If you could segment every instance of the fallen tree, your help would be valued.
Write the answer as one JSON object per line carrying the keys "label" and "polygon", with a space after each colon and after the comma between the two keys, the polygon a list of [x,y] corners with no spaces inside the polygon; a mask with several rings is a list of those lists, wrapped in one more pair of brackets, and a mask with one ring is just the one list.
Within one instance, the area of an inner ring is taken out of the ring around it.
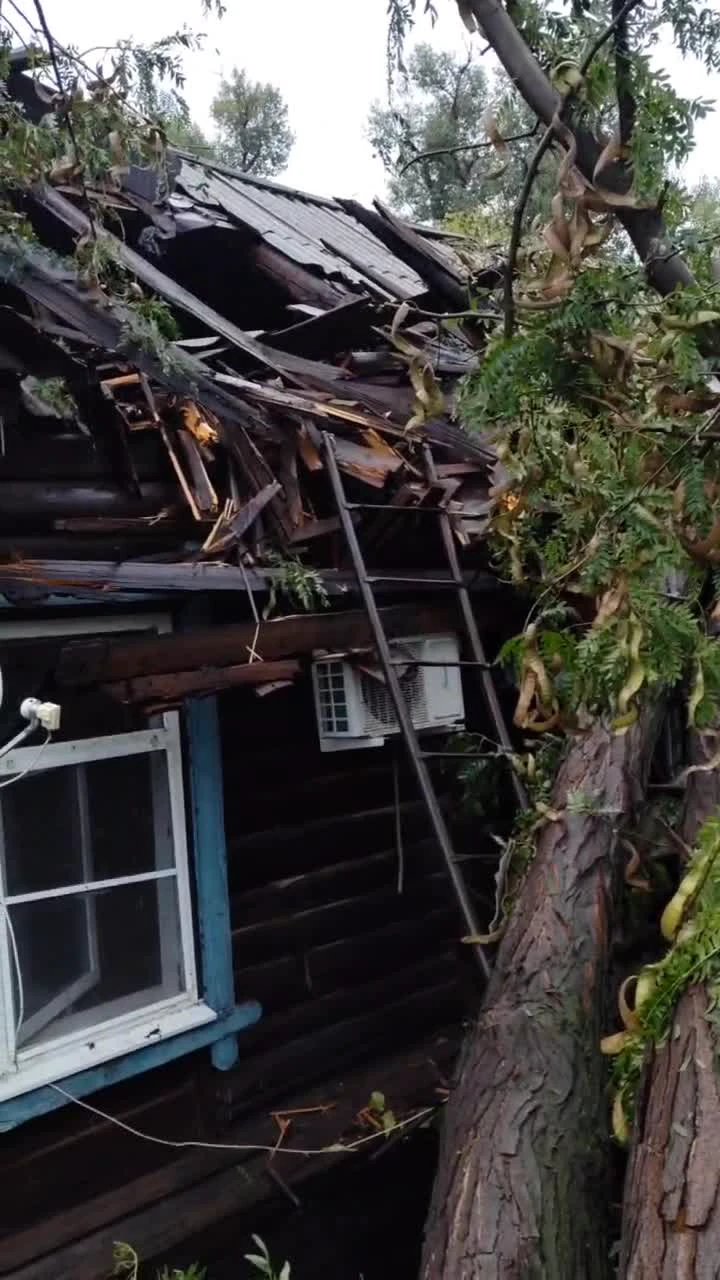
{"label": "fallen tree", "polygon": [[[720,401],[708,387],[720,313],[714,301],[709,243],[684,252],[672,236],[682,220],[664,175],[684,133],[683,158],[702,104],[683,102],[653,70],[648,55],[662,23],[670,24],[678,47],[720,65],[720,18],[704,5],[664,0],[651,11],[636,0],[544,6],[532,0],[457,0],[467,26],[480,31],[542,127],[527,156],[527,178],[518,196],[507,255],[503,334],[491,339],[478,373],[466,384],[460,409],[465,425],[493,435],[498,454],[489,541],[503,574],[534,599],[526,627],[504,655],[515,667],[519,694],[515,722],[522,735],[567,734],[568,754],[551,792],[534,810],[536,829],[527,877],[516,889],[479,1017],[470,1030],[448,1106],[423,1258],[423,1280],[575,1280],[609,1275],[611,1258],[606,1219],[611,1190],[609,1080],[599,1044],[613,1000],[608,938],[622,890],[620,832],[642,803],[642,778],[652,752],[651,710],[676,688],[686,688],[689,724],[707,728],[720,700],[720,656],[705,622],[720,590],[720,466],[716,443]],[[708,993],[686,981],[670,988],[679,1042],[694,1049],[693,1067],[681,1081],[675,1041],[656,1036],[629,1179],[623,1248],[628,1280],[710,1274],[720,1173],[720,1145],[702,1112],[716,1098],[713,1068],[701,1068],[715,1032],[702,1020]],[[550,149],[558,153],[557,192],[541,235],[525,225],[525,207],[541,159]],[[643,265],[637,270],[602,247],[618,224],[626,230]],[[629,1093],[616,1097],[615,1134],[620,1142],[630,1118]],[[696,1099],[684,1143],[676,1136],[692,1082]],[[484,123],[499,154],[507,149],[494,121]]]}
{"label": "fallen tree", "polygon": [[[635,1106],[635,1122],[624,1197],[622,1254],[620,1273],[624,1280],[712,1280],[717,1275],[720,1256],[720,1073],[718,1069],[716,1028],[710,1016],[717,998],[710,981],[692,983],[680,996],[660,1046],[650,1046]],[[704,824],[720,811],[720,772],[713,765],[713,752],[705,741],[695,736],[691,755],[695,771],[688,779],[681,833],[686,846],[694,845]]]}
{"label": "fallen tree", "polygon": [[[709,104],[680,98],[652,58],[662,31],[711,70],[720,69],[720,13],[698,0],[604,0],[591,6],[586,0],[456,0],[461,18],[494,54],[539,126],[525,152],[526,172],[508,232],[502,319],[460,401],[461,420],[495,442],[498,456],[487,540],[502,574],[532,599],[527,626],[501,656],[515,666],[518,690],[515,724],[521,735],[566,734],[569,749],[563,769],[505,846],[500,869],[521,837],[531,867],[505,907],[504,931],[480,1014],[471,1028],[448,1105],[422,1264],[424,1280],[592,1280],[613,1271],[605,1220],[610,1191],[608,1075],[599,1046],[612,1000],[609,933],[620,895],[621,829],[642,803],[642,777],[652,751],[651,711],[683,693],[690,727],[708,728],[720,704],[720,648],[706,624],[720,616],[720,403],[709,353],[719,350],[720,316],[712,251],[718,226],[688,228],[686,195],[666,175],[692,148],[693,128]],[[659,930],[656,943],[658,991],[645,1010],[623,1008],[634,1030],[618,1033],[624,1052],[612,1075],[631,1065],[632,1081],[616,1092],[613,1122],[616,1140],[624,1145],[641,1055],[652,1048],[628,1184],[622,1250],[627,1280],[716,1275],[720,1149],[717,1114],[706,1125],[704,1108],[716,1108],[715,1029],[704,1016],[713,999],[712,973],[694,969],[679,935],[664,958]],[[545,228],[526,227],[526,208],[541,161],[557,156],[557,187]],[[400,43],[414,9],[436,10],[432,0],[389,0],[391,45]],[[494,146],[501,163],[517,138],[504,139],[497,121],[478,104],[478,147]],[[716,804],[706,771],[690,795],[695,830]],[[689,874],[704,879],[711,826],[705,828]],[[720,957],[720,900],[717,929],[704,918],[703,946]],[[636,893],[654,885],[650,860],[624,887]],[[633,270],[613,233],[625,230],[642,265]],[[522,768],[536,771],[541,750],[530,749]],[[413,159],[431,165],[444,149],[435,147]],[[498,941],[497,909],[485,943]],[[693,1055],[689,1068],[677,1050],[680,1043]]]}
{"label": "fallen tree", "polygon": [[[552,813],[541,829],[535,855],[499,950],[483,1009],[465,1043],[457,1081],[445,1117],[439,1167],[427,1229],[422,1272],[424,1279],[533,1276],[598,1278],[607,1276],[609,1241],[604,1228],[608,1201],[607,1129],[603,1126],[605,1075],[597,1048],[603,1023],[602,992],[607,990],[611,928],[625,854],[618,833],[643,799],[645,778],[655,737],[658,716],[647,714],[622,738],[600,725],[574,740],[553,788]],[[572,812],[573,795],[593,796],[588,812]]]}

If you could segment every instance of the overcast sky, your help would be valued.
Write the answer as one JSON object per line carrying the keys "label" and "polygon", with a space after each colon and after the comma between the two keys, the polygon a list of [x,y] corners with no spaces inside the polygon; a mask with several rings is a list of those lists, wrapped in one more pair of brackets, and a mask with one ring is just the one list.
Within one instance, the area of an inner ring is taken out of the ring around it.
{"label": "overcast sky", "polygon": [[[150,41],[184,25],[207,32],[203,50],[186,56],[186,95],[197,122],[207,125],[209,105],[222,77],[235,66],[243,67],[253,78],[272,81],[281,88],[289,107],[296,143],[283,181],[318,194],[351,196],[367,202],[384,191],[384,175],[364,134],[370,101],[386,96],[386,0],[273,0],[226,0],[227,12],[222,21],[202,17],[200,0],[125,0],[106,4],[96,0],[45,0],[44,9],[56,37],[81,46],[108,45],[129,34],[137,41]],[[720,100],[720,78],[708,76],[700,65],[684,62],[671,48],[663,54],[676,87],[683,93]],[[467,37],[452,0],[435,0],[441,16],[433,32],[427,19],[418,22],[417,35],[441,47],[462,50]],[[720,149],[717,145],[717,115],[699,125],[697,148],[689,164],[689,175],[720,177]]]}

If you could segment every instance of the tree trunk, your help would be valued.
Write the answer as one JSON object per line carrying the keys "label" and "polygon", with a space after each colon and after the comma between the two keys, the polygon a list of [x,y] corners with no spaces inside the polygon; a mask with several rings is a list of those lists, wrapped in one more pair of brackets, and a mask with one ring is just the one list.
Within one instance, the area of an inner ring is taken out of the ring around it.
{"label": "tree trunk", "polygon": [[563,810],[572,792],[588,796],[593,812],[568,814],[542,828],[534,860],[501,945],[481,1016],[469,1034],[460,1060],[459,1079],[447,1105],[439,1166],[427,1228],[422,1273],[424,1280],[586,1280],[608,1276],[608,1253],[603,1208],[608,1203],[606,1078],[598,1049],[607,983],[609,933],[621,855],[617,830],[642,796],[647,767],[655,737],[656,717],[647,715],[625,737],[615,737],[601,725],[574,743],[555,783],[553,808]]}
{"label": "tree trunk", "polygon": [[[647,1067],[637,1110],[624,1199],[621,1275],[625,1280],[716,1280],[720,1273],[720,1075],[716,1063],[717,1045],[707,1016],[711,997],[703,984],[684,992],[677,1006],[667,1040],[653,1055]],[[720,774],[715,770],[689,776],[681,833],[686,844],[693,844],[703,823],[720,806]],[[696,737],[691,752],[692,763],[707,763],[709,748]]]}

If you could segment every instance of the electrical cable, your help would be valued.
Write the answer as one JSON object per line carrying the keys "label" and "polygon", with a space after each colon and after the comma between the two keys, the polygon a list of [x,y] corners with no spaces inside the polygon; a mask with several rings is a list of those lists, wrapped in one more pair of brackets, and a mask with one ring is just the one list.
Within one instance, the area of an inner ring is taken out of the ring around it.
{"label": "electrical cable", "polygon": [[4,781],[0,783],[0,789],[10,786],[26,777],[30,772],[34,770],[41,756],[51,740],[52,736],[51,732],[47,730],[47,734],[45,739],[32,759],[25,769],[21,772],[13,775]]}
{"label": "electrical cable", "polygon": [[261,1152],[274,1154],[279,1150],[286,1154],[295,1154],[307,1156],[350,1153],[366,1145],[388,1137],[391,1133],[406,1129],[436,1112],[437,1107],[433,1106],[422,1108],[412,1116],[397,1122],[387,1129],[375,1131],[347,1144],[337,1142],[321,1148],[307,1149],[274,1145],[254,1144],[213,1143],[196,1140],[170,1140],[151,1135],[130,1125],[123,1121],[75,1096],[56,1083],[50,1083],[48,1087],[83,1109],[115,1125],[133,1135],[151,1143],[176,1149],[197,1148],[207,1150],[220,1150],[244,1152]]}
{"label": "electrical cable", "polygon": [[17,1039],[24,1017],[25,1010],[24,1005],[24,988],[16,937],[10,913],[5,903],[0,900],[0,906],[4,914],[10,939],[12,955],[16,973],[18,992],[18,1008],[15,1029],[15,1038]]}
{"label": "electrical cable", "polygon": [[[4,901],[0,897],[0,907],[3,911],[9,936],[13,961],[15,969],[18,992],[18,1008],[15,1029],[15,1038],[17,1039],[24,1017],[24,987],[16,936],[9,910]],[[46,737],[26,768],[18,774],[13,775],[0,784],[0,789],[7,787],[27,776],[36,766],[41,756],[52,737],[51,731],[47,731]]]}

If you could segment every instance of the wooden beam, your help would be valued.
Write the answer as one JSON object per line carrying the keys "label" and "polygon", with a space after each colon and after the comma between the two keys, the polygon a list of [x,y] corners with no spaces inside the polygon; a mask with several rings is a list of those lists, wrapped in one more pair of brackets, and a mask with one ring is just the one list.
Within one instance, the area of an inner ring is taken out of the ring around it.
{"label": "wooden beam", "polygon": [[140,484],[139,497],[134,497],[120,486],[101,482],[27,481],[13,481],[5,483],[0,481],[0,515],[3,520],[11,516],[14,522],[19,518],[49,518],[91,516],[141,516],[155,513],[164,508],[177,508],[178,494],[176,487],[157,483]]}
{"label": "wooden beam", "polygon": [[289,294],[295,301],[309,303],[328,309],[335,309],[346,300],[349,289],[348,285],[337,288],[325,280],[307,270],[267,243],[261,241],[247,249],[248,255],[262,273],[269,277]]}
{"label": "wooden beam", "polygon": [[[60,655],[57,676],[61,683],[79,685],[126,680],[134,677],[186,671],[194,667],[232,665],[248,662],[252,645],[264,661],[311,653],[317,649],[335,651],[373,643],[366,614],[359,610],[341,613],[299,615],[262,622],[258,633],[254,621],[200,629],[192,632],[140,638],[122,643],[91,639],[66,644]],[[386,632],[391,638],[415,634],[436,634],[456,625],[454,609],[450,606],[399,605],[380,610]]]}
{"label": "wooden beam", "polygon": [[124,703],[174,702],[190,695],[215,693],[225,689],[269,683],[273,681],[292,680],[300,672],[300,663],[294,660],[272,662],[258,662],[247,664],[137,677],[128,680],[103,684],[101,689],[117,700]]}

